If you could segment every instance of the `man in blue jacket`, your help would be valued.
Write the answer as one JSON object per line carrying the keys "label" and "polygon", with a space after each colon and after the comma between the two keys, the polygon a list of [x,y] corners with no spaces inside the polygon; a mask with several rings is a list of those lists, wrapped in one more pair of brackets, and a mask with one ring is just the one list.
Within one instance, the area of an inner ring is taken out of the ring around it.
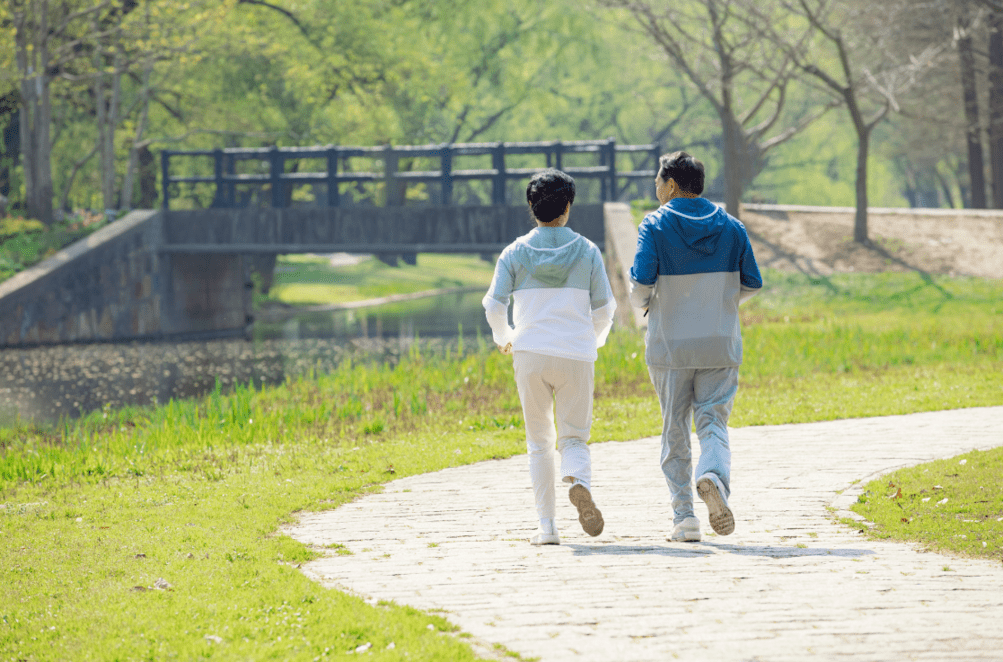
{"label": "man in blue jacket", "polygon": [[745,226],[702,196],[705,175],[702,163],[683,151],[661,156],[656,181],[656,194],[662,207],[647,215],[639,228],[638,246],[631,272],[631,302],[647,310],[646,363],[660,402],[663,419],[661,466],[671,493],[675,521],[670,541],[700,541],[700,524],[693,511],[690,417],[692,412],[701,449],[696,484],[698,493],[707,506],[712,529],[721,536],[734,532],[734,517],[729,506],[731,457],[727,425],[737,389],[742,347],[738,307],[762,288],[762,281]]}

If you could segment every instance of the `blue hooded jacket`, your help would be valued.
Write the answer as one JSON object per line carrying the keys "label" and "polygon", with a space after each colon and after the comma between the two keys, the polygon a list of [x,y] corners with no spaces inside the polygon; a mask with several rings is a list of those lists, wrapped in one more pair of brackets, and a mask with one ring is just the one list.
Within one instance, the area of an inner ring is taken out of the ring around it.
{"label": "blue hooded jacket", "polygon": [[631,301],[636,306],[649,309],[646,361],[648,365],[665,368],[709,368],[739,366],[742,361],[742,345],[738,314],[739,304],[759,291],[762,281],[745,227],[736,219],[704,198],[676,198],[646,216],[639,229],[638,246],[631,272]]}

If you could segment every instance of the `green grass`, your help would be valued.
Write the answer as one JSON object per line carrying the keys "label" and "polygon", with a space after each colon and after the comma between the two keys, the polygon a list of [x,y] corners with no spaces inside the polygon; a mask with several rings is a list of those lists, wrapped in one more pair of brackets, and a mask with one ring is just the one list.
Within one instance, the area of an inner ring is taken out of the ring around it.
{"label": "green grass", "polygon": [[933,550],[967,556],[989,558],[1003,562],[1003,447],[986,451],[974,451],[955,457],[897,471],[867,484],[853,510],[874,523],[874,528],[861,527],[875,538],[916,541]]}
{"label": "green grass", "polygon": [[312,255],[282,255],[277,263],[274,283],[267,299],[293,305],[334,304],[437,289],[467,286],[478,286],[487,289],[493,274],[493,264],[482,260],[477,256],[462,255],[418,254],[416,267],[401,263],[399,267],[391,267],[372,257],[356,265],[332,267],[326,258]]}
{"label": "green grass", "polygon": [[[493,351],[484,338],[436,351],[413,350],[396,365],[347,362],[329,374],[307,375],[261,390],[246,387],[155,408],[102,411],[56,426],[21,425],[0,430],[0,658],[28,659],[251,658],[321,660],[368,643],[375,659],[472,659],[473,654],[444,619],[392,604],[373,605],[306,580],[294,566],[321,553],[346,553],[346,548],[310,549],[277,533],[298,511],[337,507],[396,478],[524,452],[522,421],[509,358]],[[767,290],[744,309],[746,360],[732,422],[735,426],[795,422],[1002,404],[1003,334],[999,282],[892,274],[814,279],[766,272]],[[643,360],[643,338],[633,331],[613,333],[597,364],[593,441],[622,440],[658,434],[661,422]],[[1000,467],[970,456],[965,470],[979,473],[982,487],[999,486]],[[1000,509],[994,508],[941,522],[964,536],[974,525],[962,519],[985,518]],[[169,590],[154,589],[159,578],[171,584]],[[989,554],[974,543],[968,553]]]}

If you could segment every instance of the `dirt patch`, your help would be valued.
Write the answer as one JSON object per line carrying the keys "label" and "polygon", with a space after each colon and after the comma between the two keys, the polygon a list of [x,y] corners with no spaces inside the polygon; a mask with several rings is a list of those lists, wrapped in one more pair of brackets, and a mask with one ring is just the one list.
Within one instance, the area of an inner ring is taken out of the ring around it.
{"label": "dirt patch", "polygon": [[933,274],[1003,278],[1003,213],[936,210],[919,210],[915,213],[898,210],[873,211],[869,215],[870,245],[862,245],[853,241],[853,211],[757,208],[743,210],[742,220],[748,229],[759,266],[818,275],[853,272],[918,271]]}

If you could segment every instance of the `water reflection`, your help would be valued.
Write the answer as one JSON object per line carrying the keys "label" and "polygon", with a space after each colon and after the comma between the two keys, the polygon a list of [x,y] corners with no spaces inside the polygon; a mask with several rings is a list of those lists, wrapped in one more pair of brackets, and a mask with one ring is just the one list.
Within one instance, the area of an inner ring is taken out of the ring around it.
{"label": "water reflection", "polygon": [[482,293],[467,293],[425,298],[378,307],[301,313],[282,319],[273,312],[256,321],[253,340],[223,340],[191,342],[70,345],[0,351],[0,425],[9,424],[18,418],[51,421],[110,406],[162,404],[170,399],[193,397],[212,389],[218,379],[225,389],[236,383],[274,384],[311,370],[328,371],[350,355],[393,361],[416,340],[437,347],[454,341],[461,326],[465,335],[490,334],[480,303]]}

